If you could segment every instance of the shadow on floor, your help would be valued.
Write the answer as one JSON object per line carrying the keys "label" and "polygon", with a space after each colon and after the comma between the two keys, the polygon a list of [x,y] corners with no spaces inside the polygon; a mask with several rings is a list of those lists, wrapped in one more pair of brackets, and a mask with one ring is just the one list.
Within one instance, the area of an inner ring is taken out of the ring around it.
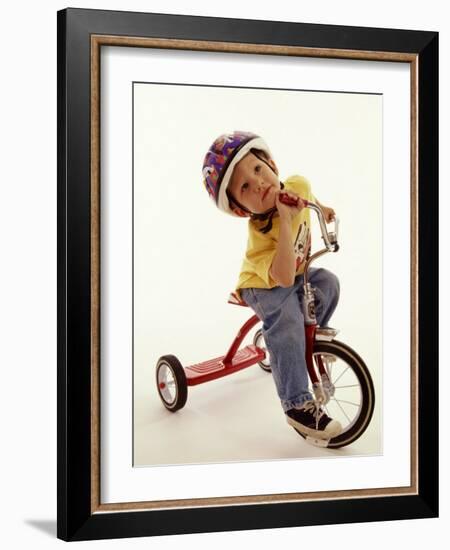
{"label": "shadow on floor", "polygon": [[33,519],[25,520],[25,523],[52,537],[52,538],[56,538],[57,528],[56,524],[56,520],[45,520]]}

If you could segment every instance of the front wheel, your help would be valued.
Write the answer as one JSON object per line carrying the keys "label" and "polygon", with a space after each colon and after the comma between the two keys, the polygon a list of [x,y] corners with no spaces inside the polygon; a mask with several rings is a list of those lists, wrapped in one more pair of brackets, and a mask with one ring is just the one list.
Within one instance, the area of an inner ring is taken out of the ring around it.
{"label": "front wheel", "polygon": [[[367,428],[372,418],[375,402],[375,393],[372,379],[368,369],[361,357],[353,349],[338,341],[332,341],[315,341],[313,355],[316,366],[321,359],[327,373],[330,384],[328,391],[329,400],[324,406],[325,412],[332,418],[340,422],[342,429],[341,433],[328,441],[327,448],[338,448],[351,444],[361,436]],[[303,434],[296,430],[303,438]]]}

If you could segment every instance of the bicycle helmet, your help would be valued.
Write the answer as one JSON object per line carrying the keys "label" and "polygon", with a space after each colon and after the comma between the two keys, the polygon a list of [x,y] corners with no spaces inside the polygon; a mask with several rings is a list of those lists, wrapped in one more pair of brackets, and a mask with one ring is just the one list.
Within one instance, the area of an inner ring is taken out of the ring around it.
{"label": "bicycle helmet", "polygon": [[270,150],[264,140],[259,136],[250,132],[240,131],[235,131],[228,134],[224,134],[218,137],[213,143],[209,149],[204,159],[202,172],[204,184],[207,190],[209,195],[219,209],[233,216],[242,216],[243,214],[237,212],[231,208],[228,197],[226,192],[235,166],[251,149],[258,149],[263,151],[271,158]]}

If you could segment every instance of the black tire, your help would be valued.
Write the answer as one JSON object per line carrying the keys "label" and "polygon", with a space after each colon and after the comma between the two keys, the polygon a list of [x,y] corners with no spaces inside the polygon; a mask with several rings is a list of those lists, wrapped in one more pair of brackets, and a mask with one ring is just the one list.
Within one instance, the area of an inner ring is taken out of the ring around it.
{"label": "black tire", "polygon": [[[330,401],[325,407],[327,414],[333,418],[340,420],[344,430],[337,436],[329,440],[327,448],[339,448],[350,444],[357,440],[366,430],[372,418],[375,402],[375,393],[372,379],[368,369],[361,357],[353,349],[338,341],[334,340],[329,342],[321,341],[315,342],[313,354],[329,355],[344,363],[345,370],[332,374],[332,384],[344,377],[343,385],[346,379],[354,381],[353,383],[345,386],[336,386],[334,395]],[[350,402],[346,399],[352,399],[357,395],[360,403]],[[300,431],[296,430],[301,436],[306,438]],[[336,396],[340,389],[340,395]],[[341,414],[341,418],[335,418]]]}
{"label": "black tire", "polygon": [[266,357],[267,358],[262,361],[258,362],[259,366],[266,372],[272,373],[271,372],[270,361],[268,353],[266,346],[265,348],[264,339],[262,333],[262,329],[259,329],[255,334],[253,340],[253,344],[257,347],[265,350],[266,352]]}
{"label": "black tire", "polygon": [[184,369],[178,359],[172,355],[164,355],[158,360],[156,368],[156,382],[159,395],[165,407],[171,412],[175,412],[182,408],[186,404],[187,398],[187,381]]}

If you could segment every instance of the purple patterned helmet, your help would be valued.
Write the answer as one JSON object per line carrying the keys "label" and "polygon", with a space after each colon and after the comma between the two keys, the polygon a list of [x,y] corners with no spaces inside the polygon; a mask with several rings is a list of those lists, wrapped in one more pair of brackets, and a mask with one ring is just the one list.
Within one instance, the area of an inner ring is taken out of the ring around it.
{"label": "purple patterned helmet", "polygon": [[235,131],[231,133],[219,136],[210,147],[205,157],[203,165],[203,178],[204,184],[209,194],[219,209],[233,216],[240,216],[230,206],[226,191],[230,181],[235,165],[253,148],[265,151],[270,158],[271,156],[270,150],[262,138],[250,132],[239,131]]}

